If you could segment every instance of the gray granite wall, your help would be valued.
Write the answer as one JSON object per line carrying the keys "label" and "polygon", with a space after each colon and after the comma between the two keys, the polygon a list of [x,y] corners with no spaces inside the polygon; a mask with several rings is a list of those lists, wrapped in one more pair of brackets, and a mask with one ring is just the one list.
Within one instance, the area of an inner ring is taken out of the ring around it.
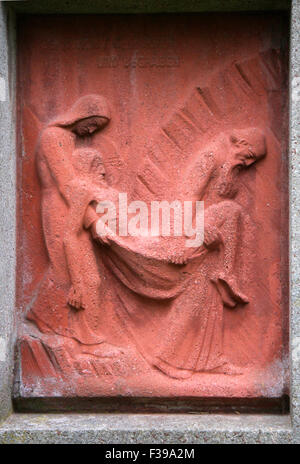
{"label": "gray granite wall", "polygon": [[16,203],[16,180],[15,126],[14,107],[15,96],[14,75],[14,53],[10,53],[10,49],[14,50],[13,27],[8,31],[8,24],[11,20],[1,1],[0,6],[0,419],[8,415],[11,410],[12,365],[13,359],[12,349],[13,343],[13,319],[15,304],[15,265]]}

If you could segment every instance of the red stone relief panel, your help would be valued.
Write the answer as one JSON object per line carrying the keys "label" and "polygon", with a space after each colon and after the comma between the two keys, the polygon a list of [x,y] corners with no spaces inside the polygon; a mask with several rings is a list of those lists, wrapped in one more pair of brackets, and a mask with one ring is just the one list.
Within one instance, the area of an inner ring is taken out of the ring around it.
{"label": "red stone relief panel", "polygon": [[78,396],[209,397],[281,397],[287,390],[286,357],[288,304],[287,277],[288,210],[287,205],[287,50],[285,22],[279,15],[165,15],[161,16],[83,16],[23,18],[19,25],[18,112],[18,301],[18,395],[22,397]]}

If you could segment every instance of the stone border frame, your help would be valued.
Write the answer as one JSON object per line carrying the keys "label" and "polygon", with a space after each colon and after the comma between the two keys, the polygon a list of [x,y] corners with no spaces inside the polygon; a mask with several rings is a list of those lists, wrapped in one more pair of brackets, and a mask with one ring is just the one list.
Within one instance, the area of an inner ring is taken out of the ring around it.
{"label": "stone border frame", "polygon": [[[139,3],[133,0],[74,0],[70,2],[66,0],[27,0],[21,1],[0,2],[0,444],[11,443],[183,443],[300,443],[300,230],[300,178],[300,165],[298,160],[300,149],[300,0],[144,0]],[[291,408],[290,415],[236,414],[157,414],[27,414],[13,413],[12,400],[13,347],[15,342],[15,313],[16,239],[16,110],[15,91],[16,61],[15,16],[19,13],[57,13],[150,13],[218,11],[267,11],[291,10],[290,77],[289,191],[290,213],[290,342]]]}

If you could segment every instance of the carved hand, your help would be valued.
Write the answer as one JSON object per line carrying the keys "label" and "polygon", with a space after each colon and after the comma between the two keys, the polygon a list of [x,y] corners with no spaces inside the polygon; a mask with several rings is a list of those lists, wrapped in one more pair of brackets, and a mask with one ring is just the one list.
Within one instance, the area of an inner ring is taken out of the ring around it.
{"label": "carved hand", "polygon": [[168,261],[169,263],[179,265],[183,265],[187,264],[188,260],[188,256],[182,255],[179,256],[175,255],[170,257]]}
{"label": "carved hand", "polygon": [[104,236],[100,236],[97,231],[97,221],[95,221],[91,226],[90,228],[93,239],[100,242],[101,243],[107,245],[111,244],[110,243],[107,236],[103,235]]}
{"label": "carved hand", "polygon": [[68,297],[68,304],[73,308],[77,310],[84,310],[85,306],[83,300],[83,292],[80,288],[80,286],[76,286],[72,285],[69,292]]}

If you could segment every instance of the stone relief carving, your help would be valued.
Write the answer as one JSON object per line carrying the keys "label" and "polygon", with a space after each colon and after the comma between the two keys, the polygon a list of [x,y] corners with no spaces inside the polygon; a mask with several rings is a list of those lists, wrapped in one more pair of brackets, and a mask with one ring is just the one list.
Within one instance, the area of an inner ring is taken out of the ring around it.
{"label": "stone relief carving", "polygon": [[[88,95],[79,99],[70,110],[53,121],[42,131],[37,150],[37,163],[42,189],[42,208],[43,228],[50,264],[37,298],[26,317],[37,325],[42,333],[52,333],[75,340],[84,353],[90,353],[92,357],[121,356],[122,350],[107,343],[101,331],[96,332],[90,324],[88,315],[101,310],[101,273],[98,269],[92,241],[99,247],[99,254],[106,253],[106,265],[118,280],[127,288],[124,292],[129,299],[124,305],[135,299],[135,295],[170,301],[170,313],[177,313],[178,296],[188,290],[186,281],[190,280],[189,263],[193,260],[193,268],[200,266],[205,254],[208,262],[210,250],[218,250],[218,265],[213,272],[205,272],[193,308],[189,308],[179,317],[169,320],[165,329],[164,342],[158,353],[147,353],[146,358],[151,357],[151,364],[170,376],[176,378],[187,378],[195,372],[208,371],[227,373],[239,373],[223,356],[221,344],[215,343],[221,339],[223,305],[233,308],[238,304],[248,304],[248,298],[240,289],[236,279],[234,267],[238,242],[242,240],[240,229],[243,218],[242,208],[234,199],[237,192],[238,174],[266,155],[266,143],[263,131],[257,128],[237,129],[219,135],[210,151],[196,153],[183,180],[183,195],[201,200],[205,197],[210,206],[205,209],[204,244],[190,249],[183,246],[179,256],[173,250],[171,242],[152,243],[153,239],[137,237],[98,236],[96,225],[99,217],[93,205],[105,200],[118,202],[118,191],[107,184],[101,152],[91,147],[91,141],[94,133],[103,129],[111,119],[109,106],[104,97],[97,95]],[[187,364],[180,354],[187,336],[191,342],[196,307],[206,307],[207,328],[200,334],[195,333],[195,344],[202,343]],[[134,321],[129,321],[129,330],[135,333]],[[205,196],[213,182],[214,186],[209,194],[212,198]],[[59,303],[52,306],[60,293]],[[137,346],[144,342],[140,339]]]}
{"label": "stone relief carving", "polygon": [[[247,180],[243,173],[254,169],[263,176],[263,159],[269,156],[270,129],[261,125],[227,127],[210,136],[209,131],[227,113],[226,100],[221,108],[212,88],[195,89],[181,108],[177,110],[149,144],[148,153],[128,188],[129,199],[151,202],[157,200],[204,201],[204,238],[201,246],[185,247],[186,237],[144,236],[120,236],[107,227],[105,236],[99,236],[97,204],[108,201],[117,205],[114,221],[118,228],[120,223],[119,211],[120,193],[124,193],[118,182],[122,162],[115,142],[105,134],[114,117],[114,111],[105,96],[90,94],[82,96],[69,109],[41,127],[35,153],[41,189],[41,209],[43,233],[49,261],[48,266],[26,316],[26,333],[20,340],[21,358],[31,365],[31,370],[24,382],[29,385],[33,378],[50,378],[68,383],[71,376],[76,393],[84,394],[84,387],[77,389],[82,379],[90,385],[97,385],[107,376],[114,379],[154,372],[166,379],[186,380],[196,374],[206,373],[240,376],[244,369],[228,359],[223,348],[224,328],[223,311],[247,310],[249,299],[246,275],[239,262],[252,259],[247,250],[247,229],[252,216],[236,199],[240,189],[247,191]],[[241,94],[256,92],[254,85],[241,70],[250,63],[235,64],[227,70],[239,83]],[[251,65],[255,83],[255,66]],[[96,391],[93,386],[86,389],[90,392]]]}

